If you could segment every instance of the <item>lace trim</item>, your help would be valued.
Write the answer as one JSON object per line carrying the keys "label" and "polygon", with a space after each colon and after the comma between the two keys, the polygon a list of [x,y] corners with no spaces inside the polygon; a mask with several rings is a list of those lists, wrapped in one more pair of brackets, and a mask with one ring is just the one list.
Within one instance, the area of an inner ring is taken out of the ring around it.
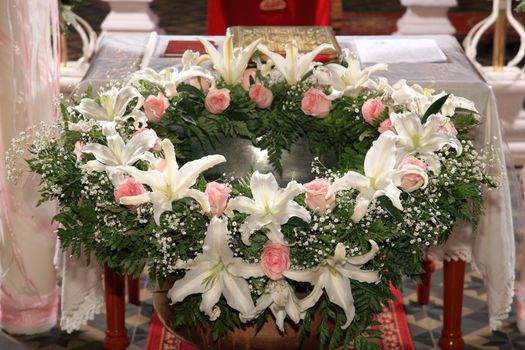
{"label": "lace trim", "polygon": [[71,333],[76,330],[80,329],[81,326],[87,324],[87,322],[94,319],[95,315],[99,314],[105,303],[102,295],[102,291],[98,290],[100,288],[92,288],[88,293],[88,294],[78,306],[74,310],[64,311],[63,309],[60,321],[60,328],[68,333]]}
{"label": "lace trim", "polygon": [[513,287],[514,281],[513,279],[508,282],[505,291],[501,294],[503,294],[502,300],[504,298],[506,302],[503,310],[493,310],[492,314],[489,319],[489,326],[491,331],[495,331],[503,325],[504,320],[508,319],[511,309],[511,307],[515,293]]}
{"label": "lace trim", "polygon": [[445,260],[446,261],[456,261],[461,260],[467,262],[472,262],[472,254],[471,249],[467,248],[462,248],[460,247],[451,249],[448,247],[444,247],[440,246],[428,250],[426,255],[428,259],[432,260],[441,261]]}

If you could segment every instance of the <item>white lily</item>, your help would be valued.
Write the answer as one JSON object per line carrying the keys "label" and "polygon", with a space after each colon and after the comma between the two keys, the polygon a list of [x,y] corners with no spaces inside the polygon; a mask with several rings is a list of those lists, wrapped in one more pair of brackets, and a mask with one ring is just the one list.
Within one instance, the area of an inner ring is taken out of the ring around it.
{"label": "white lily", "polygon": [[308,211],[292,199],[304,191],[303,186],[295,181],[289,182],[286,188],[280,189],[274,176],[272,173],[262,174],[257,171],[252,174],[250,185],[253,199],[243,196],[239,196],[229,201],[228,209],[232,210],[236,210],[243,213],[249,214],[240,228],[242,242],[247,245],[251,245],[250,237],[253,232],[267,226],[269,230],[267,233],[269,239],[275,243],[287,244],[281,231],[281,225],[285,224],[291,217],[296,216],[300,218],[306,222],[310,222],[310,215]]}
{"label": "white lily", "polygon": [[398,152],[397,159],[399,160],[408,155],[418,154],[421,159],[425,160],[429,169],[435,173],[439,173],[440,165],[439,159],[435,153],[440,150],[445,146],[448,145],[454,148],[459,155],[462,151],[462,146],[459,140],[453,135],[438,132],[439,128],[451,120],[440,114],[436,114],[429,116],[426,122],[423,125],[419,116],[413,112],[400,113],[391,113],[390,118],[398,134],[397,148]]}
{"label": "white lily", "polygon": [[82,114],[85,118],[92,119],[102,122],[111,122],[118,118],[121,118],[125,116],[128,105],[132,100],[137,99],[137,102],[133,108],[132,113],[139,110],[143,103],[144,98],[136,88],[131,86],[127,86],[119,90],[115,86],[109,90],[99,94],[100,105],[93,99],[83,98],[80,103],[75,109]]}
{"label": "white lily", "polygon": [[166,68],[158,73],[154,70],[150,68],[145,68],[134,73],[131,77],[130,83],[135,84],[141,81],[147,81],[163,88],[167,97],[173,97],[178,95],[177,86],[190,79],[196,77],[201,77],[213,81],[213,76],[205,69],[198,66],[190,66],[191,57],[186,57],[183,69],[180,71],[175,67]]}
{"label": "white lily", "polygon": [[310,52],[303,54],[299,54],[297,45],[294,43],[285,44],[285,57],[277,53],[270,51],[266,45],[260,45],[258,50],[269,58],[273,63],[278,71],[282,73],[287,82],[292,85],[297,84],[306,74],[312,70],[315,65],[313,61],[318,54],[324,50],[329,49],[333,49],[333,46],[325,43],[320,45]]}
{"label": "white lily", "polygon": [[213,44],[202,38],[198,38],[205,48],[214,67],[221,76],[226,84],[233,85],[239,83],[251,57],[257,49],[261,39],[258,39],[254,41],[246,47],[241,49],[233,49],[232,35],[227,35],[223,45],[223,49],[222,54],[217,50]]}
{"label": "white lily", "polygon": [[112,128],[103,128],[107,141],[107,146],[96,143],[92,143],[85,145],[82,149],[82,153],[91,153],[96,159],[87,162],[81,168],[88,171],[96,171],[98,172],[105,171],[111,179],[114,185],[118,185],[122,179],[122,174],[116,167],[123,166],[132,165],[138,161],[147,157],[148,150],[152,148],[157,140],[157,134],[152,130],[147,130],[134,136],[126,143],[118,133]]}
{"label": "white lily", "polygon": [[200,173],[218,164],[226,161],[222,155],[212,155],[188,162],[179,169],[176,160],[174,147],[169,139],[164,139],[161,144],[165,159],[164,169],[160,171],[156,169],[151,169],[147,171],[143,171],[131,166],[126,166],[118,167],[118,169],[123,171],[134,177],[138,183],[145,184],[151,188],[151,192],[146,192],[140,195],[121,198],[121,204],[128,205],[137,205],[152,201],[155,221],[160,226],[160,217],[162,213],[172,210],[172,202],[180,199],[189,197],[195,199],[199,204],[204,212],[210,212],[210,204],[205,194],[198,190],[190,188],[195,184]]}
{"label": "white lily", "polygon": [[285,280],[281,279],[276,281],[270,281],[266,288],[262,296],[258,298],[255,308],[246,314],[241,314],[241,321],[256,319],[262,312],[268,308],[271,310],[275,318],[277,327],[281,332],[285,332],[284,325],[284,321],[287,315],[296,325],[305,315],[305,311],[301,311],[301,306],[299,301],[290,285]]}
{"label": "white lily", "polygon": [[333,95],[337,97],[341,95],[354,96],[360,92],[362,88],[366,87],[369,83],[370,75],[377,71],[385,70],[389,67],[385,64],[378,64],[361,69],[360,63],[357,58],[352,55],[347,49],[343,51],[344,58],[347,64],[347,67],[334,63],[328,64],[324,67],[330,72],[329,77],[330,81],[328,83],[334,91]]}
{"label": "white lily", "polygon": [[[450,117],[454,115],[457,108],[460,108],[477,113],[479,113],[475,106],[474,102],[465,98],[453,95],[454,94],[449,94],[449,95],[442,107],[440,112],[445,116]],[[440,94],[433,96],[433,102],[447,94],[444,92],[440,93]]]}
{"label": "white lily", "polygon": [[203,244],[203,251],[192,261],[187,264],[189,270],[183,278],[176,281],[167,294],[173,304],[182,301],[189,295],[198,293],[203,295],[199,309],[213,320],[219,315],[213,310],[221,295],[224,295],[228,305],[244,314],[252,312],[254,305],[246,278],[259,277],[264,275],[258,264],[248,264],[238,257],[234,257],[232,251],[228,245],[228,239],[227,220],[214,217],[209,224]]}
{"label": "white lily", "polygon": [[423,116],[426,111],[433,101],[432,90],[422,88],[422,87],[416,84],[408,85],[406,79],[402,79],[392,85],[392,90],[391,97],[395,105],[399,105],[407,107],[411,111],[421,116]]}
{"label": "white lily", "polygon": [[419,174],[424,180],[423,188],[427,185],[428,177],[422,169],[416,166],[408,165],[401,170],[396,170],[396,145],[397,137],[391,132],[385,132],[375,141],[365,156],[364,167],[364,175],[353,171],[349,171],[342,177],[334,181],[327,194],[327,198],[331,197],[334,193],[351,188],[355,188],[360,192],[356,199],[354,211],[351,218],[354,222],[358,222],[364,217],[371,202],[377,198],[383,196],[387,196],[396,208],[403,210],[400,198],[402,192],[398,187],[400,184],[402,176],[409,174]]}
{"label": "white lily", "polygon": [[352,295],[350,278],[361,282],[376,283],[380,281],[380,277],[377,271],[362,270],[361,267],[376,256],[379,250],[375,241],[370,240],[371,250],[364,255],[352,257],[347,257],[345,246],[341,243],[337,244],[334,254],[314,269],[298,270],[287,270],[283,274],[289,279],[301,282],[310,282],[314,287],[311,293],[300,301],[301,309],[302,313],[315,305],[325,290],[330,301],[343,309],[346,317],[346,323],[340,327],[345,330],[351,323],[355,315],[355,308]]}

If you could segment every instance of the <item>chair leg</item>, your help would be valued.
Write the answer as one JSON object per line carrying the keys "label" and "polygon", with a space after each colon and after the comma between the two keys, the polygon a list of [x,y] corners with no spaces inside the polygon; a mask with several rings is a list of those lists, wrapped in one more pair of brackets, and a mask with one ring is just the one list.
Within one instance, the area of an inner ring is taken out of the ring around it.
{"label": "chair leg", "polygon": [[464,282],[465,261],[457,260],[459,261],[445,261],[443,266],[444,270],[444,295],[443,318],[443,327],[441,336],[439,342],[440,348],[447,350],[459,350],[464,348],[464,341],[462,337],[461,328],[461,322]]}
{"label": "chair leg", "polygon": [[105,269],[104,278],[106,301],[106,310],[107,324],[106,335],[104,339],[104,349],[109,350],[125,350],[129,344],[129,340],[125,326],[125,285],[124,278],[114,271],[106,266]]}
{"label": "chair leg", "polygon": [[140,305],[140,276],[134,280],[131,275],[128,275],[127,277],[128,299],[128,303],[136,305]]}
{"label": "chair leg", "polygon": [[434,262],[430,260],[422,260],[422,266],[425,272],[420,275],[421,280],[422,284],[417,284],[416,289],[417,287],[417,299],[419,304],[424,305],[428,305],[430,300],[431,280],[432,273],[435,271],[436,267]]}

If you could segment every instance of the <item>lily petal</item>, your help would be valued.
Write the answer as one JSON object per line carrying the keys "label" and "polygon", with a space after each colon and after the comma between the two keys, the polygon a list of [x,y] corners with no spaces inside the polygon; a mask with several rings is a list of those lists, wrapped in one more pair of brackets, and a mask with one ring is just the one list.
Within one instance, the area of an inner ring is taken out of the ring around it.
{"label": "lily petal", "polygon": [[213,309],[219,300],[221,295],[221,288],[220,283],[215,283],[213,286],[202,294],[202,300],[199,307],[200,311],[205,313],[212,321],[216,318],[213,313]]}
{"label": "lily petal", "polygon": [[325,289],[328,297],[331,302],[341,307],[345,314],[346,318],[346,322],[340,327],[345,330],[351,323],[355,315],[355,307],[353,303],[353,298],[351,289],[350,280],[342,275],[338,273],[334,274],[328,272],[328,281],[325,286]]}
{"label": "lily petal", "polygon": [[244,278],[235,277],[229,274],[225,273],[221,273],[221,285],[223,292],[225,298],[228,303],[228,305],[237,310],[242,314],[246,314],[254,309],[254,304],[250,294],[248,282]]}
{"label": "lily petal", "polygon": [[207,276],[203,273],[207,270],[204,268],[194,268],[196,269],[189,270],[182,279],[177,280],[170,289],[166,295],[171,299],[172,303],[176,303],[182,301],[189,295],[198,293],[201,294],[205,292],[206,288],[204,281],[204,278]]}

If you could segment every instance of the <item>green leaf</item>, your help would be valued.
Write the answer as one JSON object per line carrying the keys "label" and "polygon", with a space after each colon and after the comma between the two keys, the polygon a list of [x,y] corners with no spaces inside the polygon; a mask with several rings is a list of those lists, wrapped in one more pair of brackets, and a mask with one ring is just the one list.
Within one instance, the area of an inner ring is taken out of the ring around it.
{"label": "green leaf", "polygon": [[383,208],[394,218],[398,221],[402,221],[403,217],[401,213],[392,203],[389,198],[385,196],[380,196],[382,197],[377,198],[377,200],[382,208]]}
{"label": "green leaf", "polygon": [[439,112],[449,96],[449,94],[448,94],[441,97],[429,106],[422,118],[422,123],[425,123],[430,115],[435,114]]}
{"label": "green leaf", "polygon": [[191,96],[197,96],[195,97],[205,98],[205,94],[199,89],[193,86],[188,84],[182,83],[177,86],[177,92],[180,93],[185,93]]}

